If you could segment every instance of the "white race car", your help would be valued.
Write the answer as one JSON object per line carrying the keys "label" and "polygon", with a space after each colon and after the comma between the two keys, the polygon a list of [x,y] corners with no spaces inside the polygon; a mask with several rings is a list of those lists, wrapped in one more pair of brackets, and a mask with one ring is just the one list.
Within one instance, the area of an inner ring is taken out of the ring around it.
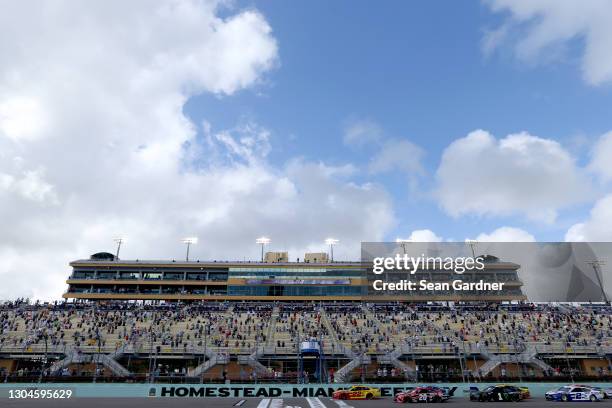
{"label": "white race car", "polygon": [[596,402],[604,399],[604,395],[602,391],[588,386],[580,385],[566,385],[568,386],[563,386],[555,390],[548,391],[545,395],[546,400],[553,401],[561,401],[565,402],[570,401],[587,401]]}
{"label": "white race car", "polygon": [[604,400],[605,399],[612,399],[612,388],[606,387],[607,388],[603,388],[598,386],[593,386],[592,389],[602,392]]}

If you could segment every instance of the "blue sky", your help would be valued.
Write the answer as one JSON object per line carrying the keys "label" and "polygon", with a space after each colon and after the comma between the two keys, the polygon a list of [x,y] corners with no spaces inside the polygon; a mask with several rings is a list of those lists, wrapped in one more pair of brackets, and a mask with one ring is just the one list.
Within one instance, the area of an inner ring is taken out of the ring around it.
{"label": "blue sky", "polygon": [[183,256],[183,237],[200,237],[191,252],[194,259],[259,259],[255,238],[265,235],[273,239],[269,249],[288,251],[291,261],[308,252],[326,251],[324,240],[330,236],[341,240],[334,252],[337,259],[358,259],[360,242],[412,237],[416,240],[612,241],[612,52],[612,9],[607,0],[384,1],[303,1],[145,0],[39,4],[33,1],[7,2],[0,16],[0,37],[16,40],[0,42],[0,219],[4,221],[0,244],[0,277],[12,283],[0,289],[0,299],[21,296],[54,300],[63,292],[67,263],[114,247],[113,237],[126,238],[120,254],[125,259],[175,259]]}
{"label": "blue sky", "polygon": [[279,165],[294,156],[331,163],[368,163],[371,150],[353,149],[343,143],[344,127],[353,120],[366,119],[377,123],[386,137],[410,140],[425,151],[423,165],[426,171],[416,190],[410,190],[405,174],[361,175],[356,178],[383,184],[393,197],[398,225],[386,238],[393,239],[415,229],[429,229],[446,238],[462,239],[506,224],[525,229],[541,240],[561,240],[569,227],[587,216],[591,203],[572,205],[563,209],[554,223],[534,222],[520,215],[506,216],[471,215],[451,217],[430,196],[442,152],[453,141],[477,129],[484,129],[498,138],[523,131],[538,137],[559,141],[575,158],[580,165],[587,165],[590,152],[598,137],[610,129],[611,90],[609,85],[594,86],[582,80],[580,62],[582,42],[579,38],[563,45],[559,58],[519,61],[508,46],[486,54],[482,46],[486,33],[498,28],[510,15],[509,11],[495,13],[481,2],[395,1],[376,5],[366,1],[342,2],[266,2],[238,2],[241,7],[255,7],[267,18],[279,43],[280,63],[255,90],[246,90],[230,97],[207,95],[191,98],[184,111],[196,122],[207,119],[220,128],[229,127],[242,120],[253,120],[270,130],[272,139],[271,161]]}

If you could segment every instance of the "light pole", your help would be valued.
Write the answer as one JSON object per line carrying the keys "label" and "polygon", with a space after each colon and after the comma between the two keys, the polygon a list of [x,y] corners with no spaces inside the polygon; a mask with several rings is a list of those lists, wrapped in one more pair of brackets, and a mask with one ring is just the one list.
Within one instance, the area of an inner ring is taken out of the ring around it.
{"label": "light pole", "polygon": [[465,242],[470,246],[472,254],[472,257],[475,258],[475,253],[478,242],[477,240],[466,239],[466,241]]}
{"label": "light pole", "polygon": [[119,255],[122,243],[126,242],[125,241],[125,238],[119,237],[117,237],[112,240],[117,244],[117,246],[115,260],[117,260],[119,259]]}
{"label": "light pole", "polygon": [[43,375],[46,370],[48,358],[48,335],[46,329],[45,330],[43,337],[45,345],[45,354],[42,367],[41,368],[39,379],[39,383],[43,382],[42,381]]}
{"label": "light pole", "polygon": [[95,367],[93,379],[93,383],[96,383],[98,374],[99,366],[99,362],[101,350],[101,341],[99,331],[99,326],[96,326],[96,333],[97,347],[97,351],[95,359]]}
{"label": "light pole", "polygon": [[396,238],[395,242],[399,244],[402,247],[404,256],[407,252],[407,248],[408,244],[409,243],[413,241],[410,239],[406,239]]}
{"label": "light pole", "polygon": [[[204,325],[204,363],[206,363],[207,355],[207,346],[208,328],[205,322]],[[201,377],[201,381],[203,384],[204,374],[202,371]]]}
{"label": "light pole", "polygon": [[188,263],[189,259],[189,255],[190,247],[192,244],[197,244],[198,240],[198,238],[196,237],[189,237],[182,239],[182,241],[185,245],[186,243],[186,260]]}
{"label": "light pole", "polygon": [[601,266],[605,265],[607,263],[603,260],[597,260],[587,261],[588,264],[591,265],[594,271],[599,285],[602,293],[603,300],[604,300],[606,304],[609,304],[609,300],[603,286],[603,280],[602,282],[600,271],[601,273]]}
{"label": "light pole", "polygon": [[331,238],[327,238],[324,243],[330,247],[330,257],[332,263],[334,260],[333,250],[333,246],[340,242],[339,241],[338,239]]}
{"label": "light pole", "polygon": [[264,260],[264,249],[265,245],[267,245],[271,243],[271,240],[268,238],[264,236],[257,238],[256,241],[257,244],[261,245],[261,262],[265,261]]}
{"label": "light pole", "polygon": [[152,322],[149,328],[149,370],[148,375],[149,379],[149,383],[152,383],[152,357],[153,337],[153,333]]}

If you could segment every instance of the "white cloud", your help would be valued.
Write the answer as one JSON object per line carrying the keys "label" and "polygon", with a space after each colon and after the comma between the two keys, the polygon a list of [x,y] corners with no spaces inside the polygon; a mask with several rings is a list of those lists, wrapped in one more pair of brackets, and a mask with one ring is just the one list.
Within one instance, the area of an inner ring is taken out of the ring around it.
{"label": "white cloud", "polygon": [[[523,229],[508,226],[504,226],[496,229],[490,233],[480,233],[475,240],[481,242],[536,242],[535,237]],[[430,229],[423,229],[421,230],[414,230],[407,239],[414,242],[440,242],[447,241],[452,242],[452,239],[447,239],[438,235]],[[466,238],[466,241],[475,239],[470,238]]]}
{"label": "white cloud", "polygon": [[0,103],[0,134],[4,134],[5,136],[14,140],[26,140],[39,135],[41,130],[46,124],[46,120],[43,109],[38,100],[24,96],[8,99]]}
{"label": "white cloud", "polygon": [[608,0],[584,0],[580,1],[566,0],[490,0],[486,2],[494,12],[509,12],[510,16],[499,29],[490,31],[483,41],[486,52],[504,42],[509,27],[513,28],[520,38],[515,45],[516,54],[521,59],[530,61],[544,57],[549,58],[551,54],[559,54],[559,48],[570,46],[570,42],[578,40],[584,49],[581,62],[583,77],[588,84],[597,85],[612,81],[612,55],[609,51],[612,47],[612,9]]}
{"label": "white cloud", "polygon": [[413,176],[423,175],[424,171],[422,164],[422,158],[424,154],[422,149],[408,140],[401,139],[399,140],[389,140],[385,142],[380,150],[374,155],[369,164],[369,172],[376,174],[397,171],[403,172]]}
{"label": "white cloud", "polygon": [[526,231],[522,229],[513,227],[504,226],[496,229],[490,233],[482,233],[477,236],[476,241],[483,242],[534,242],[536,241],[535,237]]}
{"label": "white cloud", "polygon": [[0,188],[8,192],[13,192],[19,194],[22,198],[39,203],[54,204],[58,204],[58,200],[54,191],[54,187],[44,180],[44,177],[41,170],[27,170],[19,178],[12,175],[0,173]]}
{"label": "white cloud", "polygon": [[[266,129],[253,122],[249,122],[238,126],[233,129],[229,129],[215,134],[211,134],[209,129],[205,129],[207,140],[207,151],[197,152],[207,156],[209,162],[214,159],[218,160],[218,163],[222,163],[228,160],[232,162],[240,162],[254,164],[261,163],[267,156],[271,150],[270,139],[270,132]],[[218,157],[212,157],[213,152]]]}
{"label": "white cloud", "polygon": [[351,119],[346,126],[343,139],[345,145],[354,148],[362,148],[366,146],[373,152],[367,166],[367,171],[372,175],[396,172],[406,174],[410,183],[410,187],[414,189],[419,177],[424,175],[425,171],[422,162],[425,153],[423,149],[407,139],[391,138],[385,135],[380,125],[369,119]]}
{"label": "white cloud", "polygon": [[589,218],[582,223],[578,223],[569,228],[565,236],[565,241],[572,242],[580,242],[584,241],[597,242],[601,242],[612,241],[612,194],[609,194],[596,202],[590,213]]}
{"label": "white cloud", "polygon": [[432,231],[428,229],[423,229],[421,230],[416,230],[412,231],[412,232],[408,238],[408,240],[415,242],[439,242],[443,241],[443,238],[438,236]]}
{"label": "white cloud", "polygon": [[483,52],[485,56],[488,56],[494,52],[506,39],[508,35],[509,26],[506,24],[501,26],[494,29],[486,30],[481,42],[482,53]]}
{"label": "white cloud", "polygon": [[360,147],[380,141],[382,139],[383,131],[379,124],[369,119],[351,119],[344,128],[343,142],[348,146],[355,147]]}
{"label": "white cloud", "polygon": [[517,214],[523,214],[532,219],[551,223],[556,217],[558,209],[582,202],[590,197],[590,185],[582,170],[577,167],[573,158],[558,142],[533,136],[527,133],[512,134],[498,140],[486,131],[477,130],[464,137],[453,142],[445,150],[436,175],[438,184],[435,194],[442,208],[453,217],[468,214],[502,216]]}
{"label": "white cloud", "polygon": [[589,165],[589,169],[599,175],[603,181],[612,181],[612,131],[610,131],[600,137],[598,141],[595,145],[592,152],[592,159]]}
{"label": "white cloud", "polygon": [[[194,258],[240,259],[258,257],[253,238],[265,233],[273,238],[271,249],[319,247],[328,234],[341,239],[336,256],[357,258],[359,241],[381,239],[394,220],[389,198],[377,186],[353,183],[350,178],[355,170],[349,165],[335,167],[297,160],[278,168],[266,158],[271,147],[268,130],[250,122],[228,130],[212,131],[209,124],[200,138],[194,125],[182,112],[188,98],[206,91],[223,97],[265,83],[265,74],[278,64],[277,44],[266,18],[255,10],[225,9],[221,18],[217,1],[150,1],[83,3],[7,3],[0,14],[0,37],[12,40],[0,42],[0,214],[4,231],[0,239],[0,280],[0,299],[21,296],[56,299],[64,288],[70,260],[112,248],[112,237],[123,233],[129,240],[122,250],[122,258],[178,258],[184,253],[179,239],[193,233],[201,239],[192,252]],[[23,120],[34,112],[33,124]]]}

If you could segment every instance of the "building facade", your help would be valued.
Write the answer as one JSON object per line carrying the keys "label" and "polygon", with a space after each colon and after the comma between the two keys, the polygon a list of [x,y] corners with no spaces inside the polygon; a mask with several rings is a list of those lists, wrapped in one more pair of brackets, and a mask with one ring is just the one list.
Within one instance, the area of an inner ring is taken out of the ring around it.
{"label": "building facade", "polygon": [[[257,300],[262,301],[396,301],[510,301],[525,300],[517,271],[520,265],[497,261],[488,263],[486,270],[463,276],[468,281],[481,279],[505,281],[504,289],[495,293],[480,294],[476,292],[460,293],[455,292],[406,294],[392,293],[374,296],[369,292],[370,285],[366,277],[366,271],[361,262],[331,262],[319,254],[316,258],[322,262],[285,262],[286,258],[273,256],[282,262],[265,262],[185,261],[121,260],[109,253],[97,253],[88,259],[71,261],[72,273],[67,281],[68,289],[63,297],[67,299],[102,300],[198,301],[202,300],[221,301]],[[439,271],[419,271],[416,277],[435,282],[451,281],[454,277],[450,273]],[[308,254],[304,259],[316,259]]]}

